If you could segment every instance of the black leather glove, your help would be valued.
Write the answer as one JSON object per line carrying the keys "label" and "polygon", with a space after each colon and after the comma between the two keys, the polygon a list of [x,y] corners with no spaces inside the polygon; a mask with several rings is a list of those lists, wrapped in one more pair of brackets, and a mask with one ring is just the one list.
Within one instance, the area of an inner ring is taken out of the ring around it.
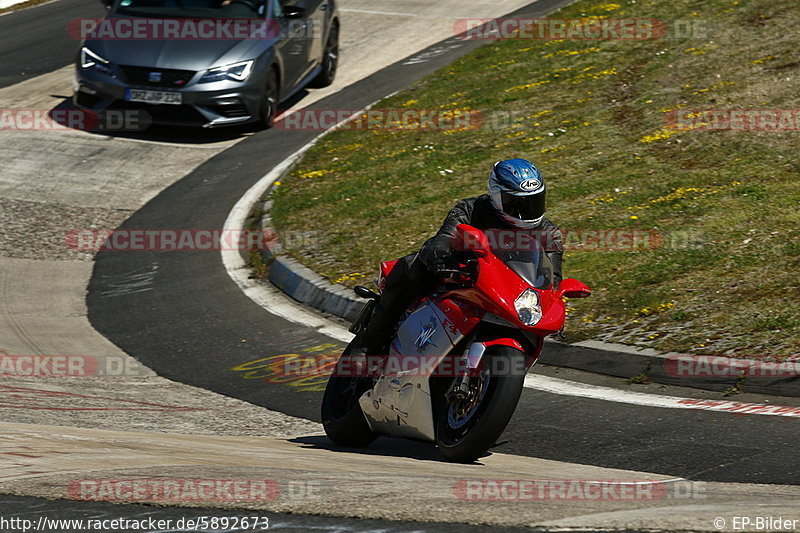
{"label": "black leather glove", "polygon": [[451,257],[442,257],[435,260],[431,266],[432,266],[433,273],[439,277],[449,277],[455,271],[460,271],[460,265],[458,261]]}

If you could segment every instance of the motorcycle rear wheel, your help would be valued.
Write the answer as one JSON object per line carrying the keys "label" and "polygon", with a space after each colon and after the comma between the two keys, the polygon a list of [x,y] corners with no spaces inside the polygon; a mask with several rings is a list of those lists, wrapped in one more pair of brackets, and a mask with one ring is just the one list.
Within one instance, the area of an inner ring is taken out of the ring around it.
{"label": "motorcycle rear wheel", "polygon": [[[372,386],[372,379],[368,377],[339,375],[334,371],[327,383],[322,403],[321,416],[324,429],[328,437],[335,443],[342,446],[357,447],[363,447],[368,445],[380,435],[371,431],[358,402],[360,396]],[[340,359],[349,358],[354,350],[360,347],[358,336],[345,349]],[[352,367],[352,365],[343,365],[343,367]]]}
{"label": "motorcycle rear wheel", "polygon": [[[524,368],[525,354],[518,350],[503,346],[490,347],[484,356],[484,366],[480,377],[473,377],[470,383],[472,394],[468,400],[452,400],[442,399],[437,413],[436,436],[436,444],[445,459],[452,462],[467,463],[472,462],[482,456],[494,444],[504,431],[516,408],[523,386],[525,375]],[[509,372],[492,374],[492,369],[509,368]],[[448,387],[460,379],[456,378]]]}

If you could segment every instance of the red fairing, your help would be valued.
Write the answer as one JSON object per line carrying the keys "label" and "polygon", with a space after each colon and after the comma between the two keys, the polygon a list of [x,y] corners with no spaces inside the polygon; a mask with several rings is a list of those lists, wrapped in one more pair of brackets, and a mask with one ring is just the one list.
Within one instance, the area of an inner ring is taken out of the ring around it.
{"label": "red fairing", "polygon": [[486,341],[482,343],[485,347],[496,346],[505,346],[509,347],[514,348],[521,351],[525,351],[523,347],[517,340],[510,338],[500,338],[490,341]]}
{"label": "red fairing", "polygon": [[[534,332],[542,336],[558,332],[564,326],[565,310],[564,301],[556,291],[534,289],[504,263],[488,251],[479,255],[478,278],[472,287],[448,292],[445,297],[461,300],[499,316],[523,330]],[[543,318],[533,326],[524,325],[519,319],[515,306],[515,300],[527,289],[533,289],[538,293]],[[470,231],[478,231],[473,228],[466,226]]]}
{"label": "red fairing", "polygon": [[380,275],[378,283],[379,292],[383,292],[385,290],[386,280],[389,274],[397,263],[399,260],[393,260],[391,261],[382,262],[380,266]]}
{"label": "red fairing", "polygon": [[467,336],[480,322],[483,315],[483,311],[473,306],[466,303],[462,303],[449,299],[444,299],[437,302],[437,306],[443,313],[447,319],[444,324],[446,332],[450,339],[454,344],[459,335]]}
{"label": "red fairing", "polygon": [[501,261],[491,254],[479,258],[478,279],[472,287],[453,291],[445,296],[468,302],[476,306],[501,317],[522,328],[528,328],[520,323],[514,305],[516,298],[530,286]]}
{"label": "red fairing", "polygon": [[556,333],[562,329],[564,325],[566,308],[564,301],[552,291],[539,291],[540,303],[543,314],[542,318],[534,328],[547,334]]}

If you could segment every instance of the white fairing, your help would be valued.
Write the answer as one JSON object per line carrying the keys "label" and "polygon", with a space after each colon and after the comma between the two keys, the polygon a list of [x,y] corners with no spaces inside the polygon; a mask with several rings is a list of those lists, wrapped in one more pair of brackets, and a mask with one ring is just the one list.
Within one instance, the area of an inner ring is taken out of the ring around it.
{"label": "white fairing", "polygon": [[376,432],[387,435],[435,441],[435,434],[429,376],[442,360],[463,337],[433,302],[427,302],[409,315],[400,327],[390,350],[390,365],[396,363],[397,372],[391,372],[379,378],[373,388],[362,395],[359,402],[371,429]]}

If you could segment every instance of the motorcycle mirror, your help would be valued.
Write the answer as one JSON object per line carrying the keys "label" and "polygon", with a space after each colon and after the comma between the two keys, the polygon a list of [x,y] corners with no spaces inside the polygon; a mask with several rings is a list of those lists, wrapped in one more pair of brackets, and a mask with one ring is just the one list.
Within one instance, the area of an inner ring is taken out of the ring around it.
{"label": "motorcycle mirror", "polygon": [[308,11],[303,7],[298,6],[294,5],[288,5],[283,7],[283,17],[287,19],[300,19],[305,17]]}
{"label": "motorcycle mirror", "polygon": [[457,227],[456,242],[454,248],[460,251],[470,251],[482,256],[491,249],[487,237],[483,232],[472,226],[465,224],[459,224]]}
{"label": "motorcycle mirror", "polygon": [[380,295],[371,290],[366,287],[362,286],[356,286],[354,289],[355,294],[361,298],[366,299],[372,299],[376,300],[380,298]]}
{"label": "motorcycle mirror", "polygon": [[569,278],[562,280],[557,291],[559,297],[563,297],[575,299],[578,298],[584,298],[591,295],[591,289],[585,284],[573,278]]}

